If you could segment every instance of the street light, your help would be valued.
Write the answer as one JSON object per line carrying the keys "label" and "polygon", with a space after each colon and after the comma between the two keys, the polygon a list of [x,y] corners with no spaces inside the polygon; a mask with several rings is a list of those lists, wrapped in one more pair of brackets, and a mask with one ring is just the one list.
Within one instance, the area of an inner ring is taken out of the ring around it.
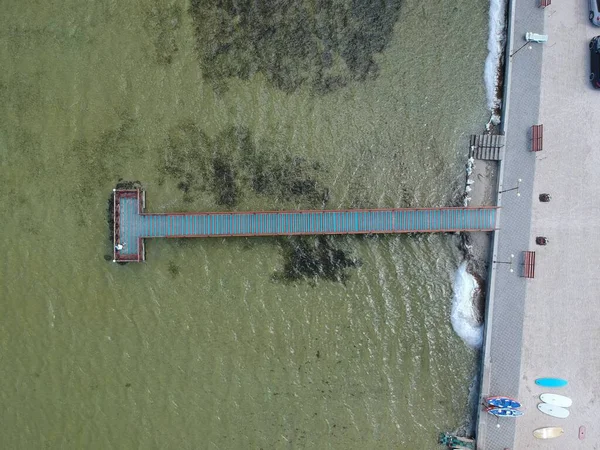
{"label": "street light", "polygon": [[513,268],[512,267],[514,256],[514,254],[511,254],[510,257],[510,261],[499,261],[493,260],[493,263],[496,264],[508,264],[509,266],[509,270],[510,272],[514,272]]}
{"label": "street light", "polygon": [[516,190],[517,190],[517,196],[520,196],[519,188],[522,181],[522,179],[519,179],[518,178],[516,187],[510,188],[511,189],[501,190],[497,193],[500,194],[511,191]]}

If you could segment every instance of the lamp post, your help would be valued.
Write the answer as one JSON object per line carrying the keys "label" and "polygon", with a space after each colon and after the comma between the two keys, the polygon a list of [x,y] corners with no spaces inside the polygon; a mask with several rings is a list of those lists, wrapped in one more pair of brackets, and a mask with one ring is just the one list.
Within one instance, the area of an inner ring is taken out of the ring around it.
{"label": "lamp post", "polygon": [[509,189],[501,190],[497,193],[500,194],[515,190],[517,191],[517,196],[520,196],[519,188],[522,181],[522,179],[519,179],[518,178],[516,187],[511,188]]}
{"label": "lamp post", "polygon": [[531,44],[530,46],[530,41],[526,41],[525,44],[524,44],[511,54],[508,56],[511,58],[526,46],[531,50],[532,48]]}
{"label": "lamp post", "polygon": [[512,267],[514,256],[514,254],[511,254],[510,257],[510,261],[499,261],[493,260],[493,263],[496,264],[508,264],[509,266],[509,270],[510,272],[514,272],[513,268]]}

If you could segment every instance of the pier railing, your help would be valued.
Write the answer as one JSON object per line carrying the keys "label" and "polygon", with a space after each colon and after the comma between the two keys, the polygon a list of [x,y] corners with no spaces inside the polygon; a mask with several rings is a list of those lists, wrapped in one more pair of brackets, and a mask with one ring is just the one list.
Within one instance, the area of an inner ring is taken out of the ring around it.
{"label": "pier railing", "polygon": [[173,238],[198,237],[269,236],[315,235],[320,234],[390,234],[426,232],[492,231],[495,227],[496,207],[462,208],[458,207],[345,210],[252,211],[244,212],[144,213],[144,192],[139,190],[115,190],[114,223],[114,261],[144,261],[144,239],[160,237]]}

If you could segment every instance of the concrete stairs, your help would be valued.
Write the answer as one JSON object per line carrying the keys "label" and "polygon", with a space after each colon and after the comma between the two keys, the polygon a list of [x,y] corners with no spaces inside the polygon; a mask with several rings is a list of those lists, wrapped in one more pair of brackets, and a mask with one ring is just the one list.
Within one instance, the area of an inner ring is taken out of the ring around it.
{"label": "concrete stairs", "polygon": [[504,158],[505,136],[503,135],[471,135],[469,156],[479,160],[500,160]]}

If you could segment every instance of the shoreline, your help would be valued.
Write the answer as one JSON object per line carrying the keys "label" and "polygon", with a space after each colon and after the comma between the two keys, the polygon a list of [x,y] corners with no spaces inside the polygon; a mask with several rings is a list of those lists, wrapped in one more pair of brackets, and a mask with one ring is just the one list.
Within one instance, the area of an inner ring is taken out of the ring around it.
{"label": "shoreline", "polygon": [[[490,276],[490,257],[493,251],[493,233],[479,233],[465,232],[461,234],[461,250],[463,254],[463,258],[467,263],[467,270],[476,280],[479,286],[478,294],[473,300],[478,322],[484,325],[486,314],[486,303],[488,283]],[[482,134],[487,135],[503,135],[505,104],[505,72],[507,68],[506,51],[506,45],[508,38],[509,14],[508,2],[501,1],[497,4],[503,8],[497,17],[492,18],[494,12],[490,9],[491,24],[500,25],[501,31],[497,29],[490,30],[490,39],[493,34],[498,40],[497,66],[495,69],[493,101],[489,100],[490,116]],[[463,205],[476,207],[498,205],[498,192],[501,161],[489,160],[473,160],[473,149],[469,148],[465,168],[466,174],[464,192],[462,196]],[[489,59],[494,51],[488,39]]]}
{"label": "shoreline", "polygon": [[[467,264],[467,272],[473,276],[478,286],[472,298],[476,322],[485,328],[487,291],[489,284],[491,265],[490,266],[493,242],[493,232],[461,232],[460,249]],[[465,172],[465,190],[461,200],[472,207],[497,205],[497,191],[499,171],[499,161],[487,160],[476,160],[470,164],[471,150],[469,150],[465,171],[469,166],[472,173]],[[479,401],[482,379],[483,351],[484,341],[482,347],[477,349],[478,354],[472,382],[469,388],[468,409],[466,421],[463,432],[467,437],[476,438],[477,434],[479,409]],[[490,128],[486,126],[486,134],[492,134]]]}
{"label": "shoreline", "polygon": [[[486,287],[489,276],[492,236],[492,232],[462,232],[461,237],[461,250],[463,254],[463,258],[467,263],[467,271],[477,279],[479,287],[479,294],[474,300],[474,304],[478,317],[478,322],[483,324],[485,315],[485,307]],[[471,173],[465,177],[465,190],[463,197],[465,203],[472,207],[496,205],[497,199],[496,186],[498,186],[499,162],[492,160],[472,160],[469,153],[469,158],[464,168],[470,167]]]}
{"label": "shoreline", "polygon": [[[485,135],[503,134],[503,124],[505,105],[505,73],[507,66],[506,58],[509,22],[509,2],[501,0],[494,4],[490,3],[490,34],[488,38],[488,48],[489,52],[484,70],[484,79],[491,76],[488,72],[488,62],[490,58],[495,59],[494,90],[488,85],[488,106],[490,110],[490,117],[484,128]],[[463,196],[464,206],[489,206],[498,204],[497,188],[499,184],[500,161],[486,160],[472,160],[472,149],[470,148],[467,155],[465,189]],[[480,323],[484,324],[486,298],[493,241],[493,233],[467,233],[461,235],[462,239],[461,250],[466,261],[468,272],[476,278],[480,288],[480,294],[474,301],[474,305],[479,316]]]}
{"label": "shoreline", "polygon": [[[467,272],[473,276],[478,286],[472,300],[477,323],[485,328],[486,308],[491,265],[490,266],[493,242],[493,232],[463,232],[461,236],[461,248],[464,260],[467,264]],[[476,160],[471,166],[472,172],[466,178],[465,192],[464,197],[470,196],[470,206],[480,206],[496,204],[497,200],[496,188],[498,185],[499,161]],[[472,382],[469,388],[468,409],[466,435],[472,438],[476,438],[480,402],[479,402],[482,379],[484,337],[482,335],[482,347],[477,349],[478,354]],[[473,184],[468,184],[468,180],[472,180]]]}
{"label": "shoreline", "polygon": [[[493,233],[473,232],[462,232],[461,237],[461,250],[463,254],[463,260],[467,261],[467,270],[476,280],[479,286],[478,294],[473,300],[473,305],[478,317],[478,323],[484,324],[488,282],[490,277],[491,261],[490,257],[493,251]],[[490,8],[490,23],[500,25],[501,31],[497,29],[490,30],[490,39],[493,34],[498,40],[497,66],[495,70],[493,100],[488,99],[490,110],[490,117],[484,128],[483,135],[503,135],[505,104],[505,72],[507,68],[506,53],[506,45],[508,38],[509,14],[508,2],[500,1],[497,6],[504,8],[501,12],[495,11],[499,15],[493,18],[493,12]],[[463,206],[498,206],[498,192],[501,161],[489,160],[473,160],[473,149],[469,147],[465,168],[466,174],[464,192],[461,198]],[[488,39],[489,58],[493,56],[494,49]],[[486,76],[487,67],[484,71],[484,79]]]}

